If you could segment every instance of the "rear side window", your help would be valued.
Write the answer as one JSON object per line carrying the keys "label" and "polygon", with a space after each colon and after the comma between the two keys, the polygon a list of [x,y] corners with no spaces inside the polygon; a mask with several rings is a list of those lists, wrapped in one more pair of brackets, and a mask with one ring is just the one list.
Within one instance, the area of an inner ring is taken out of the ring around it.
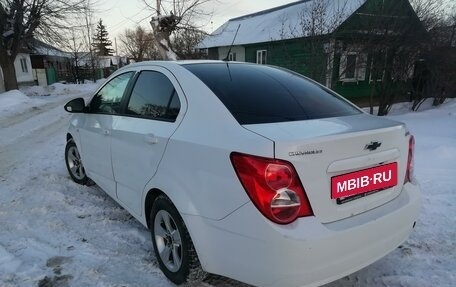
{"label": "rear side window", "polygon": [[240,124],[253,124],[303,120],[345,116],[359,114],[360,111],[331,92],[317,85],[296,73],[272,67],[248,64],[222,63],[203,63],[182,65],[206,84],[222,102]]}
{"label": "rear side window", "polygon": [[127,108],[126,113],[128,114],[160,120],[171,121],[175,121],[180,109],[180,102],[174,86],[166,76],[158,72],[150,71],[143,71],[139,76],[132,91]]}

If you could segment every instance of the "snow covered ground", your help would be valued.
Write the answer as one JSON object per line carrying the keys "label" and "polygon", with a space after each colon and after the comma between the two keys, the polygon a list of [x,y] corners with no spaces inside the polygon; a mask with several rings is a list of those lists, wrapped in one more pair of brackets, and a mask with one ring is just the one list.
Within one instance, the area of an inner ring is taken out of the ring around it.
{"label": "snow covered ground", "polygon": [[[63,109],[63,104],[73,98],[86,95],[95,89],[95,85],[58,85],[53,89],[40,91],[36,88],[24,92],[31,96],[26,96],[18,91],[0,94],[0,287],[19,286],[172,286],[160,271],[153,255],[148,231],[97,187],[83,187],[71,182],[64,165],[65,132],[69,116]],[[414,113],[407,112],[406,105],[396,107],[393,118],[405,122],[416,138],[415,174],[421,184],[423,192],[423,208],[415,230],[408,241],[383,259],[360,271],[328,285],[326,287],[372,286],[454,286],[456,280],[456,101],[452,100],[440,107]],[[213,276],[204,286],[239,286],[235,283]]]}

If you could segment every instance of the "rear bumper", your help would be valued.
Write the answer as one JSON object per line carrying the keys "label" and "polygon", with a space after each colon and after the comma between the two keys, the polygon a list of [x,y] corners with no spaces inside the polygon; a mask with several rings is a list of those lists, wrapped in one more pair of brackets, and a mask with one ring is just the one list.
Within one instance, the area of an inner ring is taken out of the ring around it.
{"label": "rear bumper", "polygon": [[330,282],[354,272],[374,262],[389,253],[406,240],[418,215],[420,204],[420,193],[418,185],[406,184],[400,195],[388,203],[367,212],[342,220],[327,224],[321,224],[316,217],[302,218],[291,224],[283,226],[274,224],[265,219],[250,202],[224,219],[215,221],[195,216],[184,216],[203,267],[208,272],[226,276],[247,283],[259,286],[317,286]]}

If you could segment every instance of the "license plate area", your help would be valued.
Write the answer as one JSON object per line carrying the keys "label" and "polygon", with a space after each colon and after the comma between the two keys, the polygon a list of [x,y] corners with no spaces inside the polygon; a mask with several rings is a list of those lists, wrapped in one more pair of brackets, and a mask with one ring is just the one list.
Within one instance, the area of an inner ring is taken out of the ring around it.
{"label": "license plate area", "polygon": [[397,185],[398,172],[397,171],[397,162],[387,164],[371,168],[331,177],[331,199],[336,199],[338,204],[342,204],[392,187]]}

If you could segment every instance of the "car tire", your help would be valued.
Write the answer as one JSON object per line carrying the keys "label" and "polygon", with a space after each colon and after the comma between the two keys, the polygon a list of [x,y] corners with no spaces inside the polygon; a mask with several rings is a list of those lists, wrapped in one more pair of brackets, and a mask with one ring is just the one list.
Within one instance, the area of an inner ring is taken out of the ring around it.
{"label": "car tire", "polygon": [[83,185],[87,185],[93,182],[86,175],[84,167],[82,163],[81,157],[77,147],[73,139],[67,141],[65,152],[65,160],[67,169],[73,181],[79,184]]}
{"label": "car tire", "polygon": [[177,210],[168,197],[160,195],[155,200],[151,210],[150,219],[150,227],[154,252],[160,267],[160,268],[167,278],[175,284],[191,283],[193,284],[201,282],[205,278],[207,274],[202,268],[190,236],[183,220]]}

